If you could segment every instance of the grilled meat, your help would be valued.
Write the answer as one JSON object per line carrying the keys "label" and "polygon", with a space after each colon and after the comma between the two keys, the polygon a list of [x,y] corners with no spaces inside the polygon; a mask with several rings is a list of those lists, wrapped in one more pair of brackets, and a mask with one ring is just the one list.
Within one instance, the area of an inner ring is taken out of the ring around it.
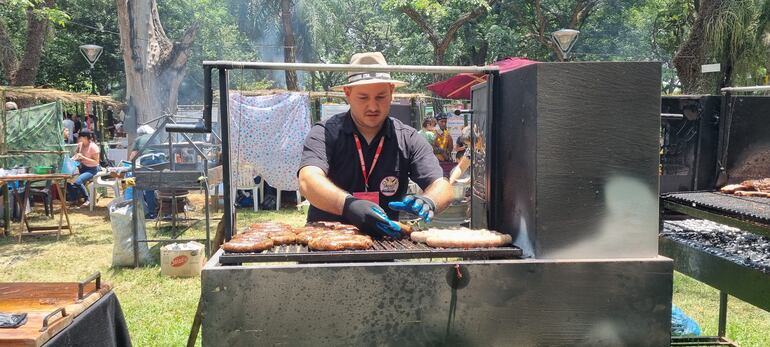
{"label": "grilled meat", "polygon": [[741,182],[741,185],[750,188],[746,190],[754,190],[762,192],[770,192],[770,178],[762,178],[764,179],[752,180],[748,180]]}
{"label": "grilled meat", "polygon": [[371,248],[374,244],[370,236],[366,235],[334,234],[328,234],[310,239],[308,243],[308,247],[313,250],[326,251],[357,250],[363,250]]}
{"label": "grilled meat", "polygon": [[428,246],[440,248],[483,248],[498,247],[512,243],[512,239],[510,235],[502,234],[498,232],[482,229],[478,230],[474,230],[466,228],[458,229],[430,229],[426,231],[418,232],[420,231],[413,232],[410,236],[413,241],[427,244]]}

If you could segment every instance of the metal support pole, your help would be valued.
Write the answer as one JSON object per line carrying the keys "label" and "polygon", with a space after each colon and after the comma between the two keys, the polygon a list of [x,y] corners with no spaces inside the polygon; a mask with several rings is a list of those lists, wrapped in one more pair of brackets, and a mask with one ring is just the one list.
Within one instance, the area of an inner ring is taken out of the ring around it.
{"label": "metal support pole", "polygon": [[[222,156],[223,176],[224,196],[224,213],[223,217],[225,228],[225,242],[231,239],[233,230],[237,227],[233,213],[232,188],[232,179],[231,166],[230,145],[229,112],[228,71],[220,67],[219,72],[219,97],[220,123],[222,139]],[[207,95],[210,90],[204,91]]]}
{"label": "metal support pole", "polygon": [[91,93],[92,95],[96,95],[94,80],[93,71],[93,65],[91,65],[91,67],[89,70],[90,74],[91,88]]}
{"label": "metal support pole", "polygon": [[727,306],[728,300],[728,295],[725,291],[720,291],[719,315],[718,330],[718,337],[725,337],[726,335]]}
{"label": "metal support pole", "polygon": [[770,86],[765,85],[763,86],[759,86],[737,87],[729,87],[721,88],[722,93],[723,92],[742,92],[763,91],[770,91]]}
{"label": "metal support pole", "polygon": [[436,66],[414,65],[366,65],[342,64],[290,63],[256,62],[215,61],[204,61],[202,66],[211,68],[224,69],[253,69],[276,70],[316,71],[363,72],[390,72],[413,73],[451,74],[464,73],[477,73],[482,74],[496,72],[500,71],[498,66],[468,66],[464,67],[454,66]]}

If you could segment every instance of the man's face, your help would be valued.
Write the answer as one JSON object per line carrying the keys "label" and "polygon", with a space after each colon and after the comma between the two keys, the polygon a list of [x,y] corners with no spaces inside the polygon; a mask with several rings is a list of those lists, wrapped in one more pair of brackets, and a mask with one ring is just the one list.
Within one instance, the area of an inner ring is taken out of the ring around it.
{"label": "man's face", "polygon": [[446,119],[445,119],[438,120],[438,122],[439,127],[443,130],[446,129],[447,124],[447,120]]}
{"label": "man's face", "polygon": [[379,128],[388,116],[394,88],[393,84],[381,83],[377,83],[350,87],[345,87],[344,91],[348,101],[353,119],[358,127],[373,128]]}

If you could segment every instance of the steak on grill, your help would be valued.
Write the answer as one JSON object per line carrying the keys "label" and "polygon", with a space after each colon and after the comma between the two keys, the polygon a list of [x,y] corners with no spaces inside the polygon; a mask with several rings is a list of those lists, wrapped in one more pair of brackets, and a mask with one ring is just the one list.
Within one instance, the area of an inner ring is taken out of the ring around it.
{"label": "steak on grill", "polygon": [[748,180],[741,182],[741,185],[750,188],[747,190],[756,190],[762,192],[770,192],[770,178],[762,178],[764,179],[752,180]]}

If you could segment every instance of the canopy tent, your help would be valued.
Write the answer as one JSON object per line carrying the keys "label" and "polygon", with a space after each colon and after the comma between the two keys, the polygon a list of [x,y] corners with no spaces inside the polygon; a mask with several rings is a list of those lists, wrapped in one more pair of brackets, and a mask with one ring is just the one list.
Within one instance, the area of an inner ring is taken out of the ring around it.
{"label": "canopy tent", "polygon": [[[486,80],[486,75],[482,74],[462,73],[454,76],[448,79],[428,85],[427,89],[432,91],[441,97],[451,99],[465,99],[467,100],[471,98],[471,87]],[[500,67],[499,73],[503,73],[536,63],[538,62],[524,58],[507,58],[492,64]]]}
{"label": "canopy tent", "polygon": [[87,114],[93,115],[96,121],[94,127],[99,142],[104,142],[104,138],[105,130],[112,130],[114,125],[115,118],[108,115],[112,114],[114,116],[117,112],[125,107],[125,103],[113,99],[112,97],[70,92],[49,88],[40,88],[27,86],[17,87],[2,86],[0,89],[0,100],[3,104],[7,101],[13,101],[21,108],[29,107],[43,103],[60,102],[63,112],[83,117]]}
{"label": "canopy tent", "polygon": [[65,150],[63,138],[62,117],[62,105],[58,101],[12,111],[5,111],[2,121],[2,129],[5,142],[2,151],[2,166],[6,168],[17,166],[31,167],[36,166],[61,166],[61,154]]}

